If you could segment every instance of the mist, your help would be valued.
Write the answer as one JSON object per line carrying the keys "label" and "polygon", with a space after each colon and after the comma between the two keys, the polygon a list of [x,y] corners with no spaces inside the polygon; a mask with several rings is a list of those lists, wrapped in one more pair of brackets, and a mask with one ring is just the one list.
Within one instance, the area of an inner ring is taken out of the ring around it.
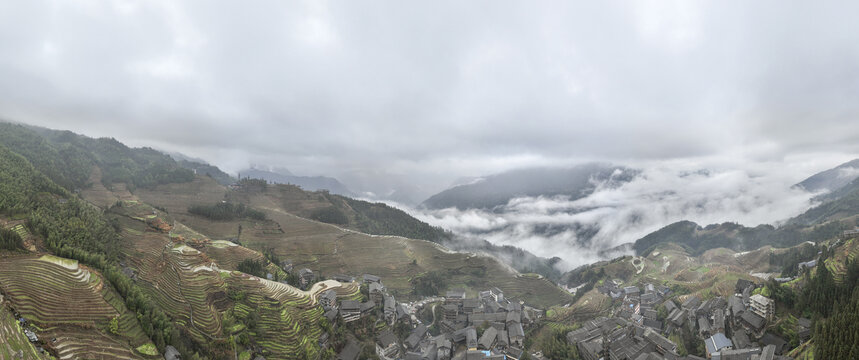
{"label": "mist", "polygon": [[814,205],[813,198],[815,194],[793,187],[797,179],[793,169],[773,164],[737,169],[707,170],[674,164],[657,164],[641,168],[641,173],[628,182],[619,186],[596,183],[597,189],[587,197],[573,200],[568,196],[544,197],[523,197],[510,200],[506,205],[489,210],[447,208],[438,210],[408,208],[408,212],[425,222],[448,229],[467,239],[484,239],[496,245],[510,245],[522,248],[539,256],[549,258],[557,256],[563,260],[556,265],[563,272],[581,265],[630,253],[617,246],[632,242],[664,226],[680,220],[689,220],[704,225],[713,223],[734,222],[748,226],[779,223],[799,214]]}

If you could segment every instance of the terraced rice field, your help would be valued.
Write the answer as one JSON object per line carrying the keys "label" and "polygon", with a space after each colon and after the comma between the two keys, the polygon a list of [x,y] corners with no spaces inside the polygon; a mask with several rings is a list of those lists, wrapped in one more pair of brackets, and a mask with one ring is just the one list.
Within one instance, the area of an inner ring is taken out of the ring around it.
{"label": "terraced rice field", "polygon": [[324,286],[320,283],[315,285],[308,293],[287,285],[236,272],[234,272],[226,279],[229,286],[245,292],[249,295],[243,302],[235,307],[235,312],[240,316],[244,316],[252,309],[260,315],[259,328],[252,333],[258,339],[258,343],[264,347],[266,358],[275,359],[295,359],[302,350],[307,351],[310,358],[316,357],[318,350],[317,341],[322,332],[320,321],[324,312],[315,299],[321,292],[329,288],[335,289],[344,298],[359,291],[357,283],[341,284],[334,281],[327,281]]}
{"label": "terraced rice field", "polygon": [[236,270],[240,262],[247,259],[257,261],[261,261],[265,262],[266,260],[263,254],[257,251],[252,250],[225,240],[216,240],[205,244],[202,248],[202,251],[219,265],[221,269]]}
{"label": "terraced rice field", "polygon": [[[241,316],[252,309],[260,314],[259,329],[253,334],[271,359],[292,359],[299,349],[310,348],[315,355],[317,339],[322,332],[319,321],[323,312],[315,297],[323,290],[318,284],[307,293],[287,285],[258,278],[238,272],[223,271],[218,259],[225,258],[227,263],[237,263],[243,254],[260,257],[260,253],[223,241],[211,241],[203,247],[205,253],[185,244],[172,241],[167,235],[151,232],[145,232],[139,235],[125,231],[123,235],[133,244],[126,255],[128,260],[139,272],[139,283],[177,322],[190,330],[193,336],[204,342],[223,337],[221,315],[229,309],[235,307],[235,312]],[[327,284],[345,296],[353,296],[360,291],[357,284],[348,284],[341,287]],[[246,294],[246,300],[237,306],[226,295],[226,289],[240,290]]]}
{"label": "terraced rice field", "polygon": [[[45,346],[55,351],[61,359],[127,358],[143,358],[132,349],[150,343],[141,330],[135,318],[124,306],[121,301],[99,275],[79,265],[76,261],[46,255],[41,257],[26,257],[6,258],[0,261],[0,285],[14,308],[41,330],[37,333],[43,340],[57,338]],[[118,318],[120,325],[119,335],[107,334],[107,326],[112,318]]]}
{"label": "terraced rice field", "polygon": [[7,310],[5,300],[0,300],[0,360],[25,359],[41,359],[35,348],[31,345],[11,312]]}
{"label": "terraced rice field", "polygon": [[126,258],[131,267],[137,270],[140,284],[166,312],[180,324],[187,327],[199,340],[204,341],[222,337],[220,319],[216,300],[225,298],[223,283],[216,265],[207,257],[196,249],[183,244],[175,243],[165,234],[150,232],[137,235],[124,231],[123,236],[133,245],[126,249]]}

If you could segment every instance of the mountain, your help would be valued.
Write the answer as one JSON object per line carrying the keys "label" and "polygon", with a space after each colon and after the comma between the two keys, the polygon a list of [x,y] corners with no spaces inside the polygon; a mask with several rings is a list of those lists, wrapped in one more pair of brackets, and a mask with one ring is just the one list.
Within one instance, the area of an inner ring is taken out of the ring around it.
{"label": "mountain", "polygon": [[561,195],[569,196],[573,199],[583,198],[592,193],[600,183],[605,183],[609,186],[615,186],[631,180],[639,171],[623,167],[600,163],[591,163],[568,168],[536,168],[515,170],[478,179],[472,179],[466,184],[455,186],[430,197],[421,204],[428,209],[441,209],[453,207],[463,210],[468,209],[490,209],[506,204],[512,199],[518,197],[554,196]]}
{"label": "mountain", "polygon": [[332,193],[349,196],[354,195],[345,185],[335,178],[322,176],[297,176],[281,169],[274,169],[271,171],[259,169],[246,169],[239,172],[240,177],[245,178],[252,178],[265,180],[271,183],[280,184],[289,184],[296,185],[308,191],[327,190]]}
{"label": "mountain", "polygon": [[799,183],[795,185],[810,192],[816,192],[826,190],[832,192],[840,189],[859,177],[859,158],[840,165],[834,168],[826,170],[811,176]]}
{"label": "mountain", "polygon": [[236,179],[215,166],[210,164],[203,159],[193,158],[177,152],[166,153],[175,160],[178,165],[186,169],[194,171],[197,174],[208,176],[216,180],[220,185],[228,185],[234,183]]}
{"label": "mountain", "polygon": [[787,221],[782,226],[760,225],[752,228],[733,223],[712,224],[704,227],[689,221],[682,221],[670,224],[634,242],[633,248],[637,254],[647,254],[658,245],[668,243],[679,244],[692,254],[698,255],[710,249],[722,247],[738,251],[754,250],[762,246],[789,247],[807,241],[816,242],[832,238],[844,230],[851,229],[859,223],[859,178],[826,196],[826,201]]}
{"label": "mountain", "polygon": [[[326,312],[321,299],[329,289],[335,303],[345,300],[368,301],[359,282],[327,280],[341,274],[359,277],[365,273],[380,276],[387,292],[403,304],[460,287],[471,295],[496,286],[510,297],[543,309],[569,302],[572,296],[554,283],[539,276],[514,272],[508,261],[535,261],[535,266],[548,266],[515,248],[503,249],[511,260],[503,261],[479,254],[452,251],[438,244],[450,235],[393,208],[320,191],[310,192],[295,186],[245,178],[225,187],[210,176],[185,169],[170,156],[149,148],[130,148],[113,139],[94,139],[68,132],[0,123],[0,291],[3,295],[0,311],[0,338],[13,347],[0,348],[0,358],[42,358],[35,350],[37,345],[55,358],[90,358],[159,359],[165,351],[177,349],[183,359],[246,359],[258,356],[274,359],[330,359],[349,342],[358,341],[363,348],[372,349],[375,343],[374,330],[393,329],[401,342],[412,329],[404,321],[393,327],[372,320],[385,315],[380,305],[371,310],[371,320],[345,325],[335,310]],[[307,274],[309,268],[319,281],[300,285],[297,274]],[[41,340],[31,347],[21,328],[34,331]]]}

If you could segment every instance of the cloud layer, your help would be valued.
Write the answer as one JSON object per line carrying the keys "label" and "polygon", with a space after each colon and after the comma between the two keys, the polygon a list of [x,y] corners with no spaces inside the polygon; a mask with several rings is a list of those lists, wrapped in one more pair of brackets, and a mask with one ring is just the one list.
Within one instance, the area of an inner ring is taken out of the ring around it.
{"label": "cloud layer", "polygon": [[[669,165],[645,168],[634,180],[619,187],[600,187],[590,196],[573,201],[566,197],[530,197],[513,199],[504,207],[495,211],[446,209],[440,210],[409,210],[416,216],[429,223],[447,228],[466,237],[482,238],[496,244],[517,246],[543,257],[561,257],[564,261],[559,265],[565,270],[606,258],[601,252],[625,243],[633,242],[647,234],[676,221],[689,220],[705,225],[713,223],[736,222],[749,226],[761,224],[776,224],[802,212],[812,205],[811,198],[815,195],[790,187],[794,183],[781,172],[774,169],[749,169],[714,170],[684,169]],[[763,175],[755,174],[761,170],[775,172]]]}
{"label": "cloud layer", "polygon": [[131,1],[127,0],[62,2],[35,0],[0,3],[0,117],[175,151],[202,158],[233,172],[251,163],[284,166],[301,175],[335,175],[356,190],[384,194],[407,188],[417,202],[462,176],[478,176],[525,166],[561,165],[584,160],[643,161],[714,156],[777,160],[791,154],[818,152],[859,154],[859,102],[859,31],[855,31],[856,2],[719,1],[715,2],[661,1],[577,2],[438,1],[422,3],[393,1],[331,2]]}

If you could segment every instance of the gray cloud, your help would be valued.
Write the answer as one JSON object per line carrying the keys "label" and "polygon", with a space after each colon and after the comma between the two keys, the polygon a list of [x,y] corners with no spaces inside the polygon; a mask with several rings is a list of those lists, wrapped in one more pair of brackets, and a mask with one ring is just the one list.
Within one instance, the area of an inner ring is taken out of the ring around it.
{"label": "gray cloud", "polygon": [[588,160],[611,160],[632,163],[686,159],[781,161],[793,156],[829,155],[813,167],[818,171],[836,164],[828,159],[859,153],[859,102],[859,37],[853,17],[859,5],[851,2],[688,2],[684,1],[622,2],[456,2],[407,3],[392,1],[352,2],[190,2],[117,0],[70,2],[34,1],[0,3],[0,117],[98,136],[112,136],[136,146],[149,145],[202,158],[235,172],[253,162],[284,166],[299,174],[329,174],[377,195],[407,187],[417,201],[462,176],[481,175],[523,166],[568,164]]}

